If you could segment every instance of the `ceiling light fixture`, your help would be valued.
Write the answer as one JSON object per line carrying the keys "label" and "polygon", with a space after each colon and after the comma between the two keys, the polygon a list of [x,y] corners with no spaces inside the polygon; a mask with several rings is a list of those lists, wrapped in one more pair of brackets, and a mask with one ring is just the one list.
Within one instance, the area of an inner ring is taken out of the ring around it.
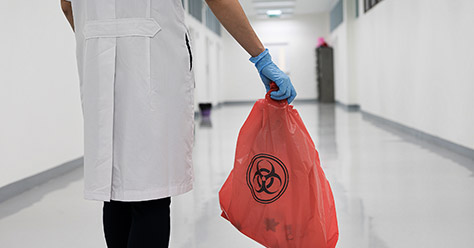
{"label": "ceiling light fixture", "polygon": [[280,17],[282,13],[282,10],[267,10],[266,13],[268,17]]}

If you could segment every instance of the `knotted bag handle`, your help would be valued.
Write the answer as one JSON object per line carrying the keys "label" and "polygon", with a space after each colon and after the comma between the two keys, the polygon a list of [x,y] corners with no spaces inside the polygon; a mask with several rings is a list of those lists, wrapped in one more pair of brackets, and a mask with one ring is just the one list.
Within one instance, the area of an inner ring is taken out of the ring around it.
{"label": "knotted bag handle", "polygon": [[279,88],[276,83],[272,81],[271,83],[270,81],[270,89],[266,94],[265,99],[266,97],[267,102],[271,103],[272,105],[279,106],[283,107],[284,106],[288,105],[288,103],[287,99],[282,100],[278,100],[272,99],[270,94],[274,91],[278,91],[279,89]]}

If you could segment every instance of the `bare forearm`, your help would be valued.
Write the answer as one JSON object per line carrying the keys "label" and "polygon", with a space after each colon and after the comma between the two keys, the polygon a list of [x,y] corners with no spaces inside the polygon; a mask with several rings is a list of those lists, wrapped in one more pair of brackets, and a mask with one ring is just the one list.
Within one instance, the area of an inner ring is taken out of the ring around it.
{"label": "bare forearm", "polygon": [[63,0],[61,0],[61,7],[64,14],[70,25],[74,32],[74,26],[73,13],[71,3],[67,1]]}
{"label": "bare forearm", "polygon": [[251,26],[238,0],[206,0],[208,5],[217,18],[222,24],[226,29],[245,50],[253,57],[259,55],[263,50],[264,52],[264,47]]}

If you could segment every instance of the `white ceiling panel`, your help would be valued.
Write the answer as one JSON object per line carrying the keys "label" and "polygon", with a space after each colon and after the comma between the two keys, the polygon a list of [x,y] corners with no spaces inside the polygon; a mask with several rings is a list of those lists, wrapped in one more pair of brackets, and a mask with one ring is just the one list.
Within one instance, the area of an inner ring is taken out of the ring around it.
{"label": "white ceiling panel", "polygon": [[332,0],[297,0],[297,3],[295,9],[295,13],[298,14],[314,13],[329,12],[332,4]]}
{"label": "white ceiling panel", "polygon": [[266,10],[282,10],[283,14],[292,14],[296,15],[301,14],[317,13],[324,12],[328,12],[333,4],[334,0],[239,0],[241,3],[246,13],[250,17],[261,16],[265,16]]}

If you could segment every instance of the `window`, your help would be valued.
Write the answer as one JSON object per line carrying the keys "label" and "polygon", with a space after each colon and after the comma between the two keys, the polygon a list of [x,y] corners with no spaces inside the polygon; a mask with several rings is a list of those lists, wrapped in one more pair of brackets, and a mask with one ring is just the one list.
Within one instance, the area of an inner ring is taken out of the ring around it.
{"label": "window", "polygon": [[202,9],[203,5],[202,0],[188,0],[188,8],[190,15],[191,15],[195,18],[201,22],[202,22]]}
{"label": "window", "polygon": [[355,0],[355,9],[356,13],[354,14],[356,14],[356,18],[359,17],[359,0]]}
{"label": "window", "polygon": [[330,28],[331,32],[335,30],[343,21],[343,1],[341,0],[339,0],[335,6],[333,8],[330,13]]}
{"label": "window", "polygon": [[372,8],[377,4],[383,0],[364,0],[364,11],[366,12]]}
{"label": "window", "polygon": [[206,26],[215,33],[220,36],[221,34],[221,26],[219,21],[218,20],[209,8],[209,7],[206,6]]}

